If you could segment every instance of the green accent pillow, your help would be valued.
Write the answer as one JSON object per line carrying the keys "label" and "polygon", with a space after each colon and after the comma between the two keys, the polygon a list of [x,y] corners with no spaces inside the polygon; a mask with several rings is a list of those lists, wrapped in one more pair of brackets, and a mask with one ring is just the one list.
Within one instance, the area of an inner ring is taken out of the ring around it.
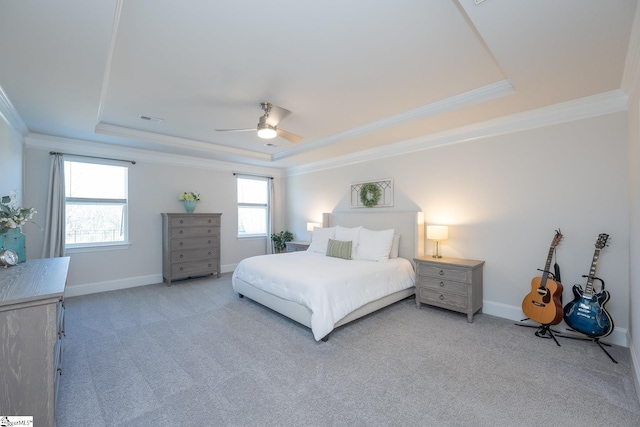
{"label": "green accent pillow", "polygon": [[329,239],[327,249],[326,256],[341,258],[347,260],[351,260],[352,246],[352,241],[341,241]]}

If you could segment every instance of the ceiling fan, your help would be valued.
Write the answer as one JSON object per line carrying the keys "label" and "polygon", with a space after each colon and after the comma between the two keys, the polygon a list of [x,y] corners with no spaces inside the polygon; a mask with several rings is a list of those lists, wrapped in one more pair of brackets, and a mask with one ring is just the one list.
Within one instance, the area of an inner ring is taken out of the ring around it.
{"label": "ceiling fan", "polygon": [[229,132],[256,131],[259,138],[266,139],[271,139],[277,136],[281,137],[293,143],[301,142],[302,137],[287,131],[277,128],[278,124],[292,113],[291,111],[285,109],[271,104],[267,102],[262,102],[260,105],[264,113],[260,118],[256,128],[236,129],[215,129],[219,132]]}

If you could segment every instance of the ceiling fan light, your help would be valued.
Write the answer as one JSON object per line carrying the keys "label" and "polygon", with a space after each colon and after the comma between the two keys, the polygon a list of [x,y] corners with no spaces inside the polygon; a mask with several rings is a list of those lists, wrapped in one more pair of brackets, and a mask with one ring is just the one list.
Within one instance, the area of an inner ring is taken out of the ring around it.
{"label": "ceiling fan light", "polygon": [[277,132],[276,130],[272,128],[267,126],[268,127],[263,127],[258,129],[257,133],[258,137],[262,138],[263,139],[271,139],[276,137],[277,136]]}

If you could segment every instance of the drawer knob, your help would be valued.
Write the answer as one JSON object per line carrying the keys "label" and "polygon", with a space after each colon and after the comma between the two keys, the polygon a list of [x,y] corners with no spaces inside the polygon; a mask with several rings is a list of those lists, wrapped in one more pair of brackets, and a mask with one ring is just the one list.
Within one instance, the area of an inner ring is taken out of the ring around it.
{"label": "drawer knob", "polygon": [[213,231],[210,229],[208,229],[208,233],[211,233]]}
{"label": "drawer knob", "polygon": [[179,234],[183,234],[183,230],[181,230],[180,229]]}
{"label": "drawer knob", "polygon": [[444,282],[441,281],[440,284],[441,287],[444,287]]}
{"label": "drawer knob", "polygon": [[209,240],[208,243],[211,244],[212,242],[213,241]]}
{"label": "drawer knob", "polygon": [[180,254],[179,258],[180,256],[181,260],[183,258],[183,254]]}
{"label": "drawer knob", "polygon": [[208,267],[212,267],[212,264],[210,263],[209,262]]}
{"label": "drawer knob", "polygon": [[439,297],[440,300],[444,300],[444,296],[441,294]]}
{"label": "drawer knob", "polygon": [[181,242],[180,241],[179,246],[183,246],[183,242]]}
{"label": "drawer knob", "polygon": [[208,255],[211,256],[212,254],[211,250],[210,252],[209,250]]}
{"label": "drawer knob", "polygon": [[213,221],[210,219],[208,219],[208,223],[211,223]]}
{"label": "drawer knob", "polygon": [[180,223],[180,224],[184,224],[182,223],[184,222],[181,218]]}
{"label": "drawer knob", "polygon": [[183,267],[179,267],[181,268],[178,270],[183,271]]}
{"label": "drawer knob", "polygon": [[442,270],[440,270],[439,275],[442,275],[440,276],[444,275],[444,271]]}

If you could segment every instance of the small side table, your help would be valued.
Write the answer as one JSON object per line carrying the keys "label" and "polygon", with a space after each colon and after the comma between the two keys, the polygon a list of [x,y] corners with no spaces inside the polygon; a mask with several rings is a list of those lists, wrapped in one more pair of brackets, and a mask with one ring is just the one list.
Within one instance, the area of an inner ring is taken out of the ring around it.
{"label": "small side table", "polygon": [[484,261],[450,258],[436,258],[426,256],[415,258],[417,275],[416,280],[416,305],[419,309],[422,303],[447,309],[467,314],[467,322],[472,323],[474,314],[481,309],[483,298],[483,269]]}
{"label": "small side table", "polygon": [[310,242],[304,241],[289,241],[291,242],[286,242],[286,252],[306,251],[308,248],[310,244]]}

